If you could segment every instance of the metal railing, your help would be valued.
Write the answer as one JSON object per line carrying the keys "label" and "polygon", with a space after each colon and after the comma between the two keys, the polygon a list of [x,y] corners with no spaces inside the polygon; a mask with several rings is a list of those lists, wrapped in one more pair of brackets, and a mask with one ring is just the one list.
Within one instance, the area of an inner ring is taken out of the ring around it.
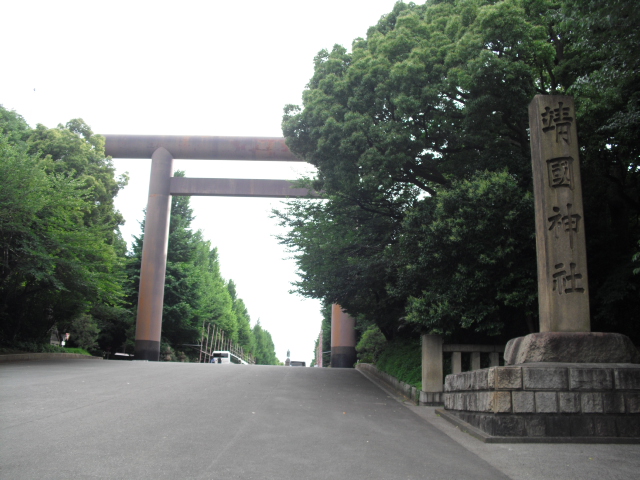
{"label": "metal railing", "polygon": [[249,353],[245,353],[243,347],[235,344],[229,334],[223,330],[216,324],[208,323],[203,325],[203,331],[201,339],[199,361],[201,363],[209,363],[214,351],[227,351],[249,364],[255,364],[255,358]]}

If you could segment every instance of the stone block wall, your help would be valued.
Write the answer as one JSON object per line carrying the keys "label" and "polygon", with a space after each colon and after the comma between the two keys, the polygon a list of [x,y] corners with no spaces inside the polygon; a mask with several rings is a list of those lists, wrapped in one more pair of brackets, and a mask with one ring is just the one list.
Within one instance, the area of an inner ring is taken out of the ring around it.
{"label": "stone block wall", "polygon": [[447,411],[491,435],[501,436],[622,437],[640,437],[640,365],[620,364],[558,364],[543,363],[489,368],[447,376],[445,382],[444,405]]}

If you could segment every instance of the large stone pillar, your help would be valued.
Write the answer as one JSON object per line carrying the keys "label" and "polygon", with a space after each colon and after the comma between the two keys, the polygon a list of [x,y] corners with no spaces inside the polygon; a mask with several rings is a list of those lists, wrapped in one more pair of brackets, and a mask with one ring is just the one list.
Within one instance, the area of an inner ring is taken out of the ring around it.
{"label": "large stone pillar", "polygon": [[430,393],[443,392],[443,338],[439,335],[425,335],[422,335],[422,391]]}
{"label": "large stone pillar", "polygon": [[590,332],[590,320],[586,249],[583,206],[574,102],[570,96],[537,95],[531,103],[529,109],[535,209],[540,327],[540,332]]}
{"label": "large stone pillar", "polygon": [[331,329],[331,368],[353,368],[357,360],[357,357],[355,348],[356,344],[355,329],[355,319],[342,310],[340,305],[335,304],[332,306]]}
{"label": "large stone pillar", "polygon": [[536,95],[529,107],[536,230],[540,332],[510,340],[505,350],[506,365],[542,362],[593,363],[631,363],[637,361],[638,353],[630,339],[620,334],[591,332],[584,219],[574,102],[570,96]]}
{"label": "large stone pillar", "polygon": [[162,316],[168,241],[171,202],[170,185],[170,180],[173,174],[173,157],[165,148],[160,147],[152,154],[152,162],[148,202],[145,221],[144,235],[135,341],[135,360],[159,361],[162,322]]}

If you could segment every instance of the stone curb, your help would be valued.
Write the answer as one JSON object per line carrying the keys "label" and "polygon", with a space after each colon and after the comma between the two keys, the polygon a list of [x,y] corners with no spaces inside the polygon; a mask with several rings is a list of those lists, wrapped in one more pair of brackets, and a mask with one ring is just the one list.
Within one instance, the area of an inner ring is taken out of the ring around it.
{"label": "stone curb", "polygon": [[379,370],[372,364],[357,364],[355,368],[363,373],[371,375],[383,383],[401,397],[405,398],[416,405],[425,406],[443,406],[443,393],[431,393],[422,391],[386,373]]}
{"label": "stone curb", "polygon": [[81,354],[71,353],[26,353],[22,354],[12,354],[0,355],[0,363],[22,361],[54,360],[67,359],[92,359],[101,360],[104,358],[100,357],[90,356]]}

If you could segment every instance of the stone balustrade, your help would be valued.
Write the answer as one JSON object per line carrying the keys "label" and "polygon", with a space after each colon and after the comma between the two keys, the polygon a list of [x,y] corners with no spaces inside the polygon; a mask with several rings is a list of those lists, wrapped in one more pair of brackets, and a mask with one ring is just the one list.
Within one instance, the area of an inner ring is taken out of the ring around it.
{"label": "stone balustrade", "polygon": [[442,337],[438,335],[422,335],[422,386],[425,393],[424,405],[442,405],[444,400],[443,392],[444,386],[444,353],[451,353],[451,366],[453,374],[462,373],[462,353],[470,353],[470,371],[481,370],[481,354],[489,354],[489,367],[500,366],[500,356],[504,351],[505,346],[491,345],[480,345],[454,344],[444,345]]}
{"label": "stone balustrade", "polygon": [[505,345],[479,345],[457,344],[443,345],[443,353],[451,352],[451,356],[452,374],[462,373],[462,353],[470,353],[470,370],[472,371],[481,369],[481,353],[489,354],[489,367],[500,366],[500,356],[504,353]]}

